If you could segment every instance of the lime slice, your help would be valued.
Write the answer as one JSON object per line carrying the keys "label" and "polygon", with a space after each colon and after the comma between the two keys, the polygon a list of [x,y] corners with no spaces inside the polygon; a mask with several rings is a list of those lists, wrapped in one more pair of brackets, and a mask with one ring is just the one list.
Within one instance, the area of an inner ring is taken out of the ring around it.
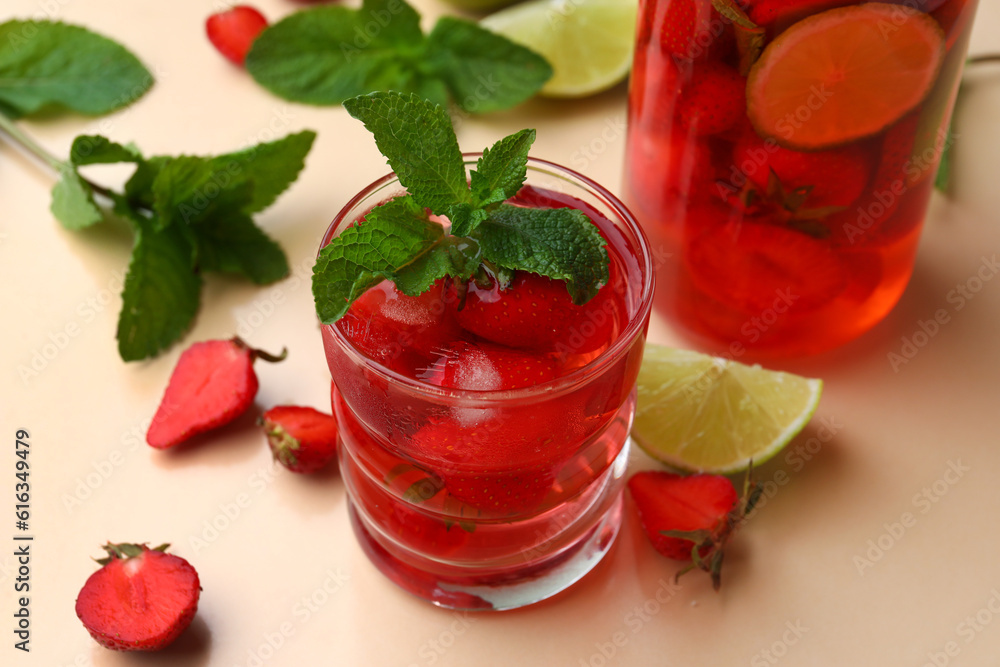
{"label": "lime slice", "polygon": [[694,352],[647,344],[638,380],[638,402],[632,433],[633,439],[651,456],[669,465],[686,470],[720,473],[732,473],[746,469],[752,459],[755,465],[775,455],[808,423],[818,404],[822,389],[822,381],[747,365]]}
{"label": "lime slice", "polygon": [[481,20],[481,25],[535,51],[545,57],[553,67],[554,75],[541,90],[542,95],[557,97],[581,97],[607,89],[625,79],[631,67],[637,16],[637,0],[534,0],[499,11]]}
{"label": "lime slice", "polygon": [[945,36],[939,24],[929,15],[902,5],[874,2],[824,11],[794,24],[768,45],[748,75],[747,94],[748,116],[758,133],[792,149],[808,151],[826,149],[874,135],[909,113],[926,97],[936,79],[945,51]]}

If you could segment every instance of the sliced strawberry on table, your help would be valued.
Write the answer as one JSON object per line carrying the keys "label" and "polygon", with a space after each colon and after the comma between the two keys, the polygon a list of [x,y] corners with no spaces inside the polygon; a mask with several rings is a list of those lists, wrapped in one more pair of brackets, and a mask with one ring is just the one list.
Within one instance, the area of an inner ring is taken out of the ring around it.
{"label": "sliced strawberry on table", "polygon": [[485,343],[476,344],[465,341],[458,341],[444,348],[439,359],[420,377],[428,383],[443,387],[475,391],[500,391],[527,387],[551,381],[557,377],[557,365],[545,356]]}
{"label": "sliced strawberry on table", "polygon": [[332,416],[309,407],[295,406],[276,406],[264,413],[259,422],[263,428],[275,459],[292,472],[303,473],[312,473],[324,468],[337,456],[338,428],[337,420]]}
{"label": "sliced strawberry on table", "polygon": [[162,649],[174,641],[190,624],[196,612],[201,589],[198,574],[185,559],[164,552],[168,544],[152,549],[142,544],[108,544],[103,547],[108,554],[107,558],[97,561],[104,566],[89,577],[78,596],[75,607],[77,615],[93,638],[104,647],[124,651],[152,651]]}
{"label": "sliced strawberry on table", "polygon": [[160,449],[172,447],[196,435],[222,426],[234,420],[249,408],[260,386],[253,368],[254,359],[259,358],[272,362],[284,360],[287,350],[276,356],[250,347],[239,338],[228,340],[213,340],[195,343],[181,354],[146,436],[149,446]]}
{"label": "sliced strawberry on table", "polygon": [[688,246],[684,259],[693,283],[705,294],[723,304],[755,317],[777,305],[793,313],[805,312],[822,306],[837,297],[847,284],[847,276],[839,258],[827,243],[817,240],[802,232],[770,224],[744,223],[713,228],[694,238]]}
{"label": "sliced strawberry on table", "polygon": [[206,19],[206,32],[209,40],[221,54],[236,65],[243,66],[247,54],[256,38],[268,25],[267,19],[256,9],[247,5],[236,5],[227,10],[213,14]]}
{"label": "sliced strawberry on table", "polygon": [[745,118],[746,108],[746,81],[737,70],[720,62],[709,62],[701,66],[692,81],[684,88],[677,101],[675,111],[677,120],[682,130],[697,135],[714,135],[724,133]]}
{"label": "sliced strawberry on table", "polygon": [[645,471],[634,474],[627,483],[644,530],[656,550],[668,558],[684,561],[692,561],[692,565],[680,572],[678,576],[693,568],[702,569],[711,575],[714,589],[718,590],[721,582],[721,569],[725,548],[737,527],[753,508],[759,498],[761,488],[750,482],[750,472],[741,498],[729,479],[721,475],[699,474],[687,476],[661,471]]}

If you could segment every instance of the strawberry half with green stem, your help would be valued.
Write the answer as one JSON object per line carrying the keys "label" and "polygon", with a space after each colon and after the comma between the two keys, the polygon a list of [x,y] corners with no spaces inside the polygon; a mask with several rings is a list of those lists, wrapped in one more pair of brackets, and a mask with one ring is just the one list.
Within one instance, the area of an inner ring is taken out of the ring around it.
{"label": "strawberry half with green stem", "polygon": [[258,422],[263,428],[275,459],[290,471],[298,473],[313,473],[327,466],[337,456],[338,426],[336,418],[309,407],[295,406],[276,406],[265,412]]}
{"label": "strawberry half with green stem", "polygon": [[259,388],[259,382],[253,368],[254,359],[260,358],[270,362],[282,361],[287,354],[287,349],[277,356],[250,347],[238,337],[228,340],[212,340],[195,343],[182,353],[172,374],[162,400],[153,418],[146,437],[149,445],[160,450],[172,447],[196,435],[222,426],[234,420],[249,408]]}
{"label": "strawberry half with green stem", "polygon": [[76,601],[76,613],[92,637],[105,648],[124,651],[152,651],[162,649],[174,641],[190,624],[196,612],[201,589],[198,574],[185,559],[166,553],[167,543],[151,550],[144,544],[109,544],[103,547],[109,557],[96,561],[104,566],[88,578]]}
{"label": "strawberry half with green stem", "polygon": [[725,549],[735,530],[753,509],[760,496],[761,488],[751,481],[751,473],[748,469],[742,497],[738,495],[731,481],[724,476],[704,474],[685,476],[667,472],[647,471],[634,474],[628,481],[628,486],[636,505],[643,528],[656,550],[663,555],[676,560],[691,561],[691,565],[678,572],[677,578],[696,567],[710,574],[715,591],[721,586],[721,571]]}
{"label": "strawberry half with green stem", "polygon": [[238,66],[243,66],[248,52],[256,38],[268,25],[267,19],[256,9],[247,5],[236,5],[224,11],[213,14],[205,21],[206,33],[209,40],[222,55]]}

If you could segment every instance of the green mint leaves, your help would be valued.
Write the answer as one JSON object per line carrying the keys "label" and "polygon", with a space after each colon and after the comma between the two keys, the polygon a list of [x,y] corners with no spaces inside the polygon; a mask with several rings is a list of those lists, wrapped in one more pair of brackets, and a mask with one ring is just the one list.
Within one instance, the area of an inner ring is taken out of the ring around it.
{"label": "green mint leaves", "polygon": [[[414,94],[376,92],[347,100],[344,105],[350,114],[364,123],[407,193],[369,211],[362,223],[345,229],[322,250],[313,274],[313,290],[320,321],[330,324],[342,317],[356,298],[383,279],[392,280],[402,293],[412,296],[421,294],[444,275],[463,280],[475,275],[484,263],[496,269],[528,271],[565,281],[575,304],[587,302],[608,280],[608,256],[604,240],[595,225],[579,210],[567,208],[546,209],[515,206],[504,202],[517,194],[527,177],[527,155],[535,137],[535,130],[523,130],[502,139],[485,151],[468,177],[451,123],[444,108]],[[428,211],[449,217],[450,233],[428,217]]]}
{"label": "green mint leaves", "polygon": [[[130,222],[136,238],[122,296],[123,302],[117,334],[120,357],[127,361],[155,356],[182,336],[197,314],[203,271],[214,271],[238,274],[257,284],[268,284],[285,277],[290,272],[283,250],[254,223],[251,215],[267,207],[296,179],[316,135],[309,130],[272,142],[217,157],[177,156],[143,157],[135,148],[116,144],[101,136],[79,136],[73,143],[69,162],[53,192],[52,212],[65,227],[76,230],[104,221],[109,215],[95,203],[98,196],[110,200],[114,214]],[[121,192],[109,191],[91,184],[79,173],[79,168],[92,163],[134,163],[137,167]]]}
{"label": "green mint leaves", "polygon": [[86,114],[104,114],[125,106],[142,96],[153,83],[153,77],[140,61],[125,48],[111,40],[80,27],[57,22],[10,20],[0,25],[0,112],[10,117],[17,117],[48,109],[67,109]]}
{"label": "green mint leaves", "polygon": [[246,58],[246,69],[258,83],[280,97],[292,101],[318,105],[337,105],[352,97],[374,91],[393,90],[417,95],[445,106],[450,97],[463,111],[481,113],[509,108],[533,96],[552,75],[551,66],[538,54],[465,20],[443,16],[427,36],[421,32],[419,14],[403,0],[365,0],[359,10],[338,6],[322,6],[296,12],[261,32]]}
{"label": "green mint leaves", "polygon": [[[241,275],[256,284],[269,284],[286,276],[290,270],[283,250],[256,225],[252,216],[268,207],[297,178],[316,135],[305,131],[234,153],[213,157],[183,156],[144,157],[135,146],[118,144],[102,136],[78,136],[66,162],[56,159],[24,133],[11,119],[36,113],[69,110],[87,114],[103,114],[125,106],[142,96],[154,82],[151,74],[124,46],[84,28],[57,22],[11,20],[0,25],[0,130],[54,168],[60,178],[52,190],[51,212],[66,229],[83,230],[114,218],[127,221],[136,237],[124,286],[117,335],[120,356],[128,362],[154,356],[182,337],[198,311],[203,273],[213,271]],[[80,170],[92,164],[132,163],[135,170],[120,193],[89,181]]]}

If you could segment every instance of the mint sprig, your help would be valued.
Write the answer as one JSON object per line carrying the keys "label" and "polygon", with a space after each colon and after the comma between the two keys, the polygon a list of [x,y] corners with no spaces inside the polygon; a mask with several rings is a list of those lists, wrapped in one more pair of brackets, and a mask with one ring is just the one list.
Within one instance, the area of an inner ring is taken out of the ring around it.
{"label": "mint sprig", "polygon": [[[594,223],[578,210],[569,208],[528,208],[505,203],[519,192],[527,177],[527,157],[536,132],[526,129],[504,138],[485,150],[469,177],[449,118],[444,108],[414,94],[378,92],[347,99],[344,105],[350,114],[364,123],[407,193],[372,209],[362,223],[345,229],[321,251],[313,276],[313,290],[319,320],[330,325],[345,314],[355,299],[382,280],[392,280],[401,292],[412,297],[426,291],[436,280],[448,276],[464,281],[486,268],[493,272],[528,271],[565,282],[575,304],[586,303],[608,280],[608,256],[604,240]],[[428,211],[450,218],[450,233],[429,218]]]}
{"label": "mint sprig", "polygon": [[[124,46],[80,27],[55,22],[15,20],[0,24],[0,131],[50,166],[59,176],[52,192],[51,212],[66,229],[82,230],[113,219],[127,220],[136,237],[123,291],[117,334],[120,357],[128,361],[154,356],[179,339],[190,326],[198,310],[203,273],[210,270],[241,275],[258,284],[267,284],[285,277],[290,270],[283,250],[254,223],[252,215],[268,207],[296,179],[316,135],[309,130],[238,152],[214,157],[182,156],[144,157],[135,146],[118,144],[102,136],[77,136],[66,161],[56,158],[21,130],[12,119],[36,113],[69,110],[92,114],[106,113],[136,101],[153,84],[152,76]],[[132,163],[135,170],[120,193],[91,182],[80,170],[88,165]]]}
{"label": "mint sprig", "polygon": [[509,108],[533,96],[552,75],[552,68],[542,56],[478,26],[473,22],[453,17],[442,17],[427,36],[421,31],[419,14],[403,0],[365,0],[359,10],[338,6],[324,6],[298,11],[264,30],[256,39],[245,61],[247,71],[260,85],[286,100],[317,105],[337,105],[352,97],[375,91],[396,91],[415,94],[445,106],[450,98],[466,112],[479,113]]}
{"label": "mint sprig", "polygon": [[[316,135],[309,130],[243,151],[212,157],[188,156],[156,156],[145,159],[135,148],[118,145],[100,136],[78,136],[72,145],[71,158],[58,188],[73,178],[82,189],[85,203],[70,211],[53,205],[53,212],[64,226],[74,228],[107,220],[111,214],[94,203],[99,196],[109,200],[114,214],[128,221],[137,235],[122,296],[123,304],[117,331],[119,354],[126,362],[154,356],[179,339],[191,324],[199,308],[201,275],[208,270],[240,275],[257,284],[268,284],[288,276],[289,266],[283,250],[255,224],[251,215],[271,204],[296,179]],[[79,173],[79,167],[93,163],[133,163],[137,166],[121,193],[92,185]]]}

